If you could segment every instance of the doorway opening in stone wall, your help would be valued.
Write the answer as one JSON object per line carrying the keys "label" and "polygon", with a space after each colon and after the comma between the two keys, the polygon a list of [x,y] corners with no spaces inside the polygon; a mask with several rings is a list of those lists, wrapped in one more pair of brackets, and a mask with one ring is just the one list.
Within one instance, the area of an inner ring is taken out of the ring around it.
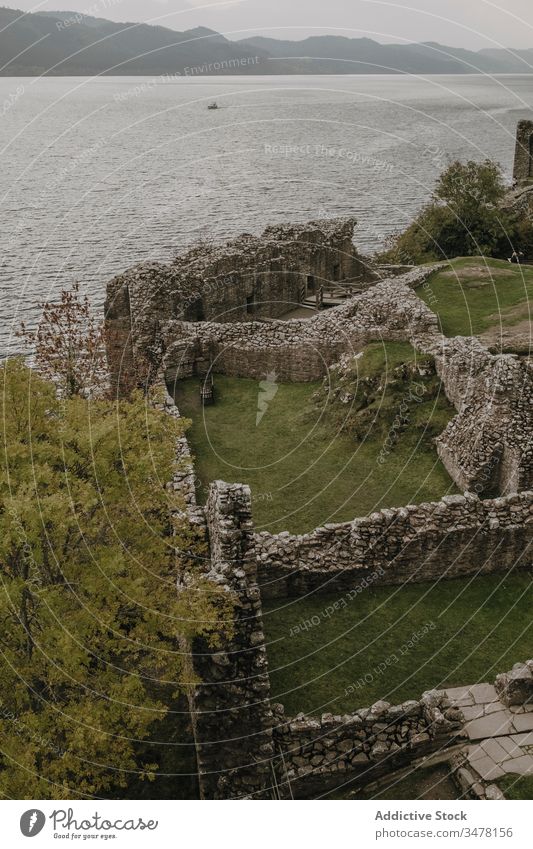
{"label": "doorway opening in stone wall", "polygon": [[315,279],[313,275],[307,275],[306,286],[306,296],[314,295],[316,290]]}
{"label": "doorway opening in stone wall", "polygon": [[205,321],[205,315],[204,310],[203,301],[200,297],[194,304],[195,321],[200,322]]}
{"label": "doorway opening in stone wall", "polygon": [[247,314],[253,314],[255,310],[255,295],[253,292],[251,295],[246,297],[246,310]]}

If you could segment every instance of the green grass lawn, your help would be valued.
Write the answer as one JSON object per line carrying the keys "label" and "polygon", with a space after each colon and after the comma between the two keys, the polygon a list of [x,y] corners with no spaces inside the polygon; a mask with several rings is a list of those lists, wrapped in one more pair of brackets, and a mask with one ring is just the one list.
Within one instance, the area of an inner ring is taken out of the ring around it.
{"label": "green grass lawn", "polygon": [[416,768],[407,774],[371,791],[364,787],[354,791],[350,789],[349,782],[340,790],[327,795],[327,799],[335,799],[370,800],[374,799],[393,800],[456,800],[461,796],[454,783],[448,765],[443,765]]}
{"label": "green grass lawn", "polygon": [[[420,696],[424,690],[442,686],[456,686],[494,680],[496,674],[533,655],[533,623],[531,615],[533,584],[530,574],[518,573],[509,576],[487,576],[440,582],[434,585],[410,584],[398,587],[369,588],[332,614],[327,609],[340,596],[324,596],[265,603],[263,607],[273,700],[284,704],[289,715],[302,711],[312,714],[325,712],[346,713],[383,699],[394,704]],[[300,625],[310,623],[306,630]]]}
{"label": "green grass lawn", "polygon": [[508,799],[513,800],[533,800],[533,776],[519,776],[515,774],[510,774],[497,780],[498,785]]}
{"label": "green grass lawn", "polygon": [[[380,508],[438,499],[457,490],[437,457],[432,439],[455,413],[441,392],[411,403],[409,426],[399,434],[397,444],[385,457],[381,454],[389,426],[411,383],[398,381],[387,384],[387,376],[393,377],[394,368],[414,352],[410,346],[392,344],[379,354],[369,348],[368,361],[363,357],[358,366],[363,377],[373,373],[382,384],[365,404],[364,416],[357,435],[346,424],[356,415],[354,405],[331,404],[326,391],[318,391],[321,384],[280,384],[262,391],[259,381],[215,376],[216,404],[201,409],[198,380],[193,379],[177,383],[175,395],[181,414],[193,420],[188,437],[194,456],[200,502],[205,500],[210,482],[216,479],[250,484],[252,491],[254,520],[258,530],[305,532],[328,522],[347,521]],[[258,421],[258,406],[262,398],[265,402],[263,417]]]}
{"label": "green grass lawn", "polygon": [[443,333],[448,336],[462,335],[466,336],[482,334],[492,328],[509,328],[531,320],[531,303],[533,299],[533,266],[517,266],[504,261],[480,257],[454,259],[450,264],[451,267],[432,276],[428,282],[418,289],[417,293],[439,317]]}
{"label": "green grass lawn", "polygon": [[362,799],[407,800],[457,800],[460,795],[451,777],[449,769],[445,764],[431,768],[416,769],[403,778],[392,783],[372,794],[362,792],[358,797]]}

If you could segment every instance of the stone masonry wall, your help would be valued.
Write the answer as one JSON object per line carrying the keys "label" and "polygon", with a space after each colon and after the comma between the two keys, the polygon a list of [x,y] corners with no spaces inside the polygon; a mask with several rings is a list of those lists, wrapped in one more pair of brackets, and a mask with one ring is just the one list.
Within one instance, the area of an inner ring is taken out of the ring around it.
{"label": "stone masonry wall", "polygon": [[[305,295],[308,281],[312,279],[314,288],[334,281],[362,285],[374,276],[355,249],[352,240],[355,219],[347,218],[310,222],[304,225],[281,225],[267,228],[260,238],[245,234],[223,245],[204,243],[195,246],[167,265],[153,262],[138,265],[115,278],[108,284],[105,310],[108,357],[113,383],[121,391],[127,391],[133,376],[156,373],[163,355],[167,338],[166,325],[176,319],[190,322],[215,321],[221,323],[243,321],[250,317],[276,317],[297,306]],[[127,351],[128,369],[120,368]]]}
{"label": "stone masonry wall", "polygon": [[[194,642],[192,656],[195,671],[201,678],[191,695],[201,792],[204,799],[270,798],[314,798],[344,785],[363,786],[438,751],[444,752],[465,739],[463,713],[440,691],[425,692],[419,701],[408,701],[394,707],[383,701],[343,716],[330,715],[286,717],[282,705],[270,705],[270,686],[253,547],[249,491],[245,486],[214,483],[206,510],[212,558],[204,574],[226,590],[235,602],[235,632],[227,643],[214,652],[202,641]],[[532,678],[529,664],[510,675],[501,676],[514,704],[517,698],[517,683],[520,678],[520,698],[529,698]],[[515,495],[514,499],[498,499],[510,513],[514,505],[517,522],[523,523],[525,506]],[[461,499],[449,501],[450,506],[461,507]],[[528,693],[523,697],[525,676]],[[493,514],[492,525],[499,520]]]}
{"label": "stone masonry wall", "polygon": [[[434,752],[444,752],[464,740],[464,718],[460,708],[455,707],[444,692],[427,691],[419,701],[408,701],[394,707],[382,701],[348,715],[299,716],[287,718],[281,705],[270,705],[270,688],[261,615],[261,605],[251,547],[250,493],[244,486],[216,483],[212,486],[207,511],[212,559],[206,575],[227,589],[236,601],[235,633],[232,640],[215,652],[199,641],[192,647],[195,671],[202,676],[202,683],[196,685],[191,705],[193,710],[201,792],[204,799],[269,798],[314,798],[346,784],[363,786],[382,776],[389,775]],[[497,678],[496,687],[514,705],[530,699],[533,692],[531,662]],[[518,523],[522,523],[524,506],[516,496],[512,499],[498,499],[509,512],[514,505]],[[450,506],[460,507],[460,500],[450,500]]]}
{"label": "stone masonry wall", "polygon": [[460,711],[452,707],[444,692],[430,691],[423,695],[421,701],[408,701],[395,707],[382,700],[369,707],[344,716],[325,714],[320,717],[307,717],[301,714],[294,718],[285,718],[282,705],[275,705],[276,726],[274,738],[278,752],[283,753],[278,762],[279,784],[284,796],[311,798],[339,786],[348,780],[368,783],[383,773],[390,773],[427,754],[453,745],[462,728],[462,717]]}
{"label": "stone masonry wall", "polygon": [[417,268],[397,278],[382,281],[339,307],[316,314],[313,318],[289,321],[255,321],[235,324],[170,322],[165,327],[163,342],[166,352],[163,361],[167,382],[202,373],[211,366],[214,372],[233,376],[260,379],[273,372],[280,382],[319,380],[334,363],[359,352],[371,341],[409,341],[420,350],[434,356],[438,373],[449,399],[459,412],[437,440],[438,453],[452,478],[463,491],[471,490],[479,494],[507,494],[531,489],[533,485],[533,448],[531,422],[533,403],[533,373],[531,365],[512,355],[493,355],[476,339],[459,337],[448,339],[439,334],[437,316],[418,298],[415,291],[435,269]]}
{"label": "stone masonry wall", "polygon": [[[253,551],[250,492],[242,485],[213,484],[206,509],[199,507],[196,500],[194,467],[187,439],[183,436],[177,439],[175,471],[168,486],[181,495],[184,504],[178,511],[178,518],[189,522],[208,543],[209,555],[191,558],[194,565],[178,571],[177,590],[196,584],[199,576],[207,578],[226,592],[233,605],[232,635],[215,650],[202,637],[190,643],[181,638],[180,649],[189,659],[191,680],[198,678],[198,683],[189,686],[187,693],[195,743],[199,788],[202,799],[212,799],[269,796],[272,777],[272,717],[269,700],[270,692],[257,573]],[[174,418],[180,418],[179,410],[166,392],[160,376],[158,407]]]}
{"label": "stone masonry wall", "polygon": [[211,363],[214,372],[239,377],[262,378],[273,371],[281,382],[321,380],[329,367],[337,362],[343,354],[357,353],[371,341],[388,340],[401,341],[438,336],[438,319],[412,290],[432,273],[432,269],[418,268],[399,278],[386,280],[376,284],[366,292],[350,299],[345,304],[319,313],[308,319],[284,321],[275,320],[246,322],[235,324],[211,322],[196,323],[184,322],[169,322],[164,329],[163,344],[166,351],[163,361],[167,383],[202,371],[206,363]]}
{"label": "stone masonry wall", "polygon": [[492,355],[476,339],[458,337],[425,347],[435,353],[437,370],[449,400],[458,408],[458,413],[437,440],[437,450],[449,473],[460,488],[478,493],[513,493],[533,488],[533,448],[531,420],[533,405],[533,371],[530,363],[522,361],[514,355]]}
{"label": "stone masonry wall", "polygon": [[[470,490],[479,495],[503,495],[533,489],[533,443],[532,439],[533,381],[533,367],[529,361],[523,361],[514,355],[492,355],[476,338],[462,337],[446,338],[440,334],[425,312],[418,316],[415,304],[407,314],[413,295],[407,287],[414,274],[399,279],[391,288],[390,282],[377,286],[356,301],[364,303],[373,296],[374,315],[380,309],[380,333],[382,339],[406,338],[420,351],[432,356],[446,395],[458,412],[436,441],[437,451],[452,479],[464,491]],[[396,291],[398,298],[404,301],[404,329],[398,333],[391,320],[387,323],[386,311],[395,305],[382,297],[382,289]],[[351,368],[351,355],[343,354],[339,359],[337,371],[340,375]],[[370,317],[367,326],[367,338],[375,336]],[[368,313],[362,308],[356,316],[359,320]]]}
{"label": "stone masonry wall", "polygon": [[[257,542],[266,540],[266,534],[253,535],[248,487],[217,482],[212,486],[206,512],[211,557],[205,564],[204,575],[227,591],[235,606],[234,634],[215,651],[200,639],[190,647],[193,670],[200,680],[190,691],[201,795],[205,799],[268,798],[313,798],[348,783],[362,786],[439,750],[444,750],[462,739],[463,717],[442,692],[426,692],[420,701],[409,701],[395,707],[383,701],[349,715],[333,715],[285,717],[283,706],[270,704],[270,689],[257,574]],[[532,522],[532,495],[524,494],[483,503],[476,498],[451,497],[437,504],[380,513],[350,525],[367,527],[369,551],[361,552],[365,568],[357,574],[362,580],[388,580],[383,538],[398,531],[392,518],[407,519],[410,530],[418,539],[419,558],[430,543],[442,552],[441,523],[448,529],[454,555],[460,556],[461,543],[455,533],[465,530],[465,515],[471,510],[471,531],[484,515],[489,531],[500,535],[483,543],[490,550],[499,549],[506,559],[510,540],[514,540],[511,556],[518,559],[529,543],[513,534]],[[525,699],[532,690],[531,663],[498,678],[513,704]],[[188,511],[194,516],[197,511],[187,464],[188,450],[181,440],[176,453],[181,462],[172,485],[185,490]],[[478,571],[479,539],[487,529],[477,527],[470,559],[470,571]],[[339,547],[334,548],[334,581],[323,575],[326,592],[337,586]],[[335,547],[333,530],[346,531],[346,526],[323,529]],[[357,592],[354,572],[347,569],[348,585]],[[434,560],[434,576],[441,577],[442,564]],[[165,402],[171,415],[179,415],[168,397]],[[404,567],[416,570],[420,563],[416,560],[409,567],[408,556]],[[427,528],[428,509],[435,524]],[[283,574],[284,593],[290,582]],[[349,547],[358,551],[353,535]],[[286,534],[281,536],[284,545],[291,541]],[[318,588],[313,584],[306,584],[306,591]]]}
{"label": "stone masonry wall", "polygon": [[533,165],[531,141],[533,137],[533,122],[526,120],[518,122],[513,176],[516,183],[519,184],[527,183],[533,176]]}
{"label": "stone masonry wall", "polygon": [[[329,366],[376,340],[409,341],[422,352],[432,354],[447,395],[459,412],[436,442],[439,453],[453,479],[469,493],[428,504],[384,510],[352,522],[318,528],[306,535],[253,533],[249,488],[214,482],[205,511],[196,504],[193,467],[185,438],[177,446],[178,467],[171,485],[184,494],[187,517],[203,527],[211,552],[202,569],[207,578],[223,588],[234,605],[234,632],[216,651],[200,638],[189,647],[198,683],[191,687],[190,695],[202,798],[269,798],[276,788],[306,797],[338,784],[347,774],[360,777],[392,769],[454,740],[460,721],[441,694],[425,694],[421,701],[393,707],[383,702],[349,716],[286,719],[281,708],[272,709],[260,599],[344,591],[356,594],[364,582],[398,584],[516,569],[532,565],[533,494],[531,424],[533,385],[531,366],[512,356],[492,356],[476,339],[446,339],[439,333],[437,318],[414,292],[434,269],[415,269],[394,279],[386,279],[341,306],[304,321],[279,321],[276,317],[309,274],[336,280],[365,274],[352,246],[350,222],[314,223],[298,228],[269,228],[260,240],[246,235],[221,249],[203,245],[168,266],[148,263],[115,280],[108,289],[108,353],[119,391],[164,374],[166,382],[207,371],[261,378],[273,370],[281,381],[321,379]],[[512,700],[532,670],[528,667],[502,676],[501,687]],[[475,493],[500,492],[506,496],[482,501]],[[171,415],[180,415],[168,396],[162,403]],[[255,321],[243,321],[252,310]]]}
{"label": "stone masonry wall", "polygon": [[166,352],[163,361],[167,382],[202,373],[210,367],[216,372],[232,376],[262,379],[273,372],[280,382],[319,380],[334,363],[361,351],[370,341],[409,341],[422,352],[431,354],[449,400],[456,406],[458,413],[437,440],[438,453],[452,478],[463,491],[471,490],[478,494],[509,494],[533,488],[533,447],[531,421],[533,402],[533,370],[531,364],[511,355],[492,355],[477,339],[458,337],[449,340],[439,333],[437,317],[418,297],[414,289],[426,280],[434,269],[421,268],[391,280],[385,280],[339,307],[320,313],[308,320],[247,322],[237,324],[168,322],[163,337]]}
{"label": "stone masonry wall", "polygon": [[533,493],[527,492],[503,498],[482,501],[475,495],[445,497],[440,502],[384,510],[348,523],[330,524],[305,535],[259,533],[255,535],[256,554],[261,592],[264,598],[298,597],[309,593],[356,592],[361,581],[371,578],[373,584],[402,584],[406,582],[421,582],[523,568],[533,565]]}
{"label": "stone masonry wall", "polygon": [[270,705],[270,685],[253,543],[249,491],[247,487],[216,482],[212,486],[206,511],[211,553],[211,559],[205,570],[205,576],[226,590],[235,603],[234,634],[215,651],[202,640],[195,640],[190,650],[193,668],[200,681],[189,691],[197,754],[199,781],[202,799],[215,799],[312,797],[335,787],[349,779],[364,783],[401,767],[429,753],[453,745],[462,727],[461,714],[451,706],[444,693],[432,691],[425,693],[420,701],[410,701],[394,707],[383,701],[349,715],[287,718],[281,705]]}
{"label": "stone masonry wall", "polygon": [[270,688],[259,592],[253,550],[250,491],[248,487],[215,482],[211,487],[206,513],[211,555],[210,564],[206,566],[206,577],[227,591],[234,604],[233,637],[217,650],[211,649],[204,639],[196,639],[191,646],[191,657],[193,668],[200,681],[189,694],[196,745],[200,791],[203,799],[220,799],[250,797],[261,798],[270,795],[273,750]]}
{"label": "stone masonry wall", "polygon": [[300,300],[309,275],[315,280],[348,280],[355,275],[367,281],[372,277],[352,245],[353,219],[268,228],[261,238],[245,235],[223,246],[197,246],[167,266],[155,263],[141,265],[109,283],[106,307],[107,348],[114,379],[121,391],[150,379],[163,368],[168,385],[181,378],[205,374],[209,369],[229,376],[262,379],[273,373],[280,382],[319,380],[341,358],[359,353],[370,341],[409,341],[423,352],[433,354],[446,393],[459,412],[436,442],[438,454],[459,488],[489,495],[512,493],[533,488],[533,447],[531,433],[531,411],[533,404],[533,375],[531,365],[511,355],[493,356],[476,339],[447,339],[439,333],[437,316],[420,300],[414,290],[426,281],[436,268],[414,268],[404,274],[381,281],[335,308],[318,313],[309,319],[282,321],[275,317]]}

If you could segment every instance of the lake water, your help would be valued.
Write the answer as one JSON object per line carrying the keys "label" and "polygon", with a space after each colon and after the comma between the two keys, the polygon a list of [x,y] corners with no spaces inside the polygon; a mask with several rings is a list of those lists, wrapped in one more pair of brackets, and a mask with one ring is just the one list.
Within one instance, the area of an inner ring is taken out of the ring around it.
{"label": "lake water", "polygon": [[[0,78],[1,188],[0,347],[3,353],[21,347],[11,334],[21,319],[32,322],[39,315],[35,304],[78,280],[99,307],[103,302],[106,280],[141,259],[167,260],[200,236],[227,239],[244,231],[258,234],[269,223],[353,214],[359,221],[355,242],[367,253],[380,247],[391,233],[405,226],[430,195],[434,181],[450,159],[497,158],[510,179],[516,120],[533,116],[533,76],[465,76],[416,78],[404,76],[283,77],[181,78],[172,79],[126,78]],[[206,105],[215,98],[221,108],[209,111]]]}

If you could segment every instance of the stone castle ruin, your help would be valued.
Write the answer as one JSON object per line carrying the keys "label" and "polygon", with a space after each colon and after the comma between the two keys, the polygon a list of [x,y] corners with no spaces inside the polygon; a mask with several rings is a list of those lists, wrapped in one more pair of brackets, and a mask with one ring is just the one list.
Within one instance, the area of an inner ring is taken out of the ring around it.
{"label": "stone castle ruin", "polygon": [[[209,326],[213,335],[217,325],[237,325],[239,331],[244,323],[276,319],[307,302],[314,302],[321,290],[346,294],[365,286],[374,276],[367,263],[355,250],[352,240],[355,221],[351,219],[312,222],[305,225],[268,227],[260,238],[246,234],[223,245],[198,244],[169,264],[143,263],[111,281],[107,288],[106,315],[108,355],[114,385],[123,391],[140,375],[141,379],[157,373],[170,347],[179,341],[188,327]],[[206,344],[201,351],[190,350],[181,366],[183,374],[203,374],[213,359]]]}
{"label": "stone castle ruin", "polygon": [[533,121],[527,120],[518,122],[513,176],[515,185],[522,186],[530,184],[533,180]]}
{"label": "stone castle ruin", "polygon": [[[393,707],[383,702],[345,717],[287,718],[281,706],[272,704],[262,620],[262,599],[339,591],[355,592],[370,572],[383,584],[443,579],[495,571],[502,572],[532,565],[533,497],[532,427],[533,375],[530,362],[511,355],[492,355],[476,338],[444,338],[437,317],[416,294],[436,269],[414,268],[397,275],[370,267],[353,246],[353,218],[268,228],[261,237],[245,235],[222,246],[198,245],[169,264],[146,263],[129,270],[109,283],[106,306],[108,358],[118,392],[147,379],[170,387],[182,378],[216,373],[261,380],[273,370],[283,382],[321,380],[330,366],[347,361],[373,341],[404,341],[433,356],[445,393],[458,412],[437,440],[438,455],[464,495],[444,497],[440,502],[384,510],[302,535],[255,533],[247,486],[214,481],[205,509],[197,505],[191,460],[185,438],[177,447],[177,456],[189,466],[178,471],[174,484],[182,490],[188,515],[204,532],[211,558],[203,567],[208,578],[225,587],[235,601],[235,629],[229,644],[215,652],[199,642],[189,649],[200,682],[189,693],[196,745],[200,791],[203,798],[279,798],[312,795],[334,787],[349,775],[366,780],[456,743],[461,717],[444,693],[425,693],[421,700]],[[286,314],[313,303],[316,307],[307,318]],[[168,394],[165,406],[172,415],[180,415]],[[529,167],[520,160],[517,174]]]}
{"label": "stone castle ruin", "polygon": [[[523,120],[518,123],[517,128],[513,176],[513,188],[509,192],[504,202],[504,206],[529,218],[533,212],[533,120]],[[531,248],[527,254],[531,261]]]}
{"label": "stone castle ruin", "polygon": [[[114,383],[122,392],[140,375],[144,380],[163,376],[168,387],[183,378],[216,374],[261,379],[273,371],[281,382],[320,381],[329,367],[360,352],[372,341],[405,341],[434,358],[445,392],[458,413],[438,440],[438,452],[451,477],[462,490],[509,495],[531,488],[531,439],[529,423],[533,384],[530,365],[511,355],[492,355],[478,340],[460,337],[448,340],[439,331],[437,317],[418,296],[415,290],[426,282],[435,269],[422,267],[383,280],[357,253],[352,243],[353,219],[268,228],[261,238],[244,236],[218,248],[198,246],[168,265],[143,263],[110,282],[106,302],[108,357]],[[337,306],[312,312],[310,318],[280,319],[305,301],[310,279],[345,289]]]}

